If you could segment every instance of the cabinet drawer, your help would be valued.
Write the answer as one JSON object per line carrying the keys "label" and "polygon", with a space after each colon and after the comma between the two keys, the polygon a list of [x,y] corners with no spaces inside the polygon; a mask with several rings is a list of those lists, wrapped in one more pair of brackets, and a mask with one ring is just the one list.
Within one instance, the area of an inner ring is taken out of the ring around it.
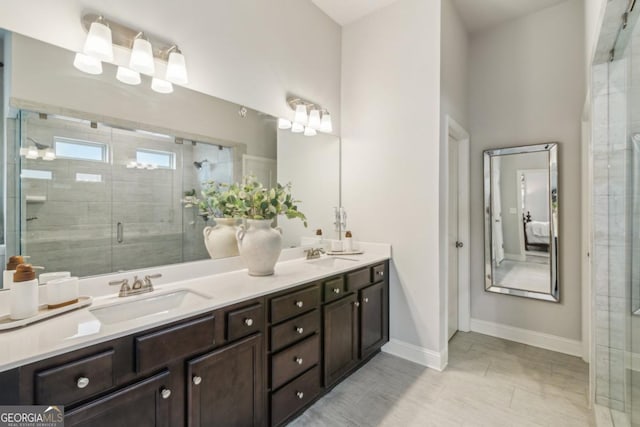
{"label": "cabinet drawer", "polygon": [[320,388],[320,371],[319,367],[315,367],[278,391],[272,394],[272,398],[271,402],[272,408],[272,425],[278,425],[287,419],[309,403],[319,394]]}
{"label": "cabinet drawer", "polygon": [[35,404],[58,404],[67,405],[84,399],[113,387],[113,362],[114,350],[109,350],[98,354],[35,373]]}
{"label": "cabinet drawer", "polygon": [[241,338],[263,330],[264,324],[264,313],[262,304],[258,304],[252,306],[231,311],[232,312],[227,313],[227,341],[234,341]]}
{"label": "cabinet drawer", "polygon": [[346,274],[346,286],[348,291],[351,292],[355,291],[370,284],[371,282],[371,272],[370,268],[364,269],[352,272]]}
{"label": "cabinet drawer", "polygon": [[375,283],[376,282],[383,281],[385,277],[387,274],[385,266],[385,264],[380,264],[378,265],[377,265],[372,268],[373,274],[373,280],[371,280]]}
{"label": "cabinet drawer", "polygon": [[320,328],[320,314],[319,310],[313,310],[312,312],[299,316],[271,328],[271,350],[276,351],[289,345],[303,338],[318,332]]}
{"label": "cabinet drawer", "polygon": [[308,311],[318,306],[319,302],[319,288],[318,285],[272,299],[270,308],[271,308],[270,316],[272,324],[278,322]]}
{"label": "cabinet drawer", "polygon": [[271,381],[272,389],[276,389],[285,383],[318,363],[320,356],[320,336],[317,334],[297,344],[272,356],[272,376]]}
{"label": "cabinet drawer", "polygon": [[328,302],[343,297],[345,290],[345,284],[344,277],[340,276],[323,282],[322,286],[323,288],[323,296],[324,302]]}
{"label": "cabinet drawer", "polygon": [[213,314],[172,327],[135,338],[136,372],[144,372],[159,367],[164,366],[177,359],[205,350],[214,344],[215,320]]}

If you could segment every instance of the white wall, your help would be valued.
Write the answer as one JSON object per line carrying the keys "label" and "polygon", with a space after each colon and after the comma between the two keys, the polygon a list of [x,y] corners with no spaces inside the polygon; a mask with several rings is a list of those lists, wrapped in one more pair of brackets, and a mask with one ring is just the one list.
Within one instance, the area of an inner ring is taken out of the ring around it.
{"label": "white wall", "polygon": [[437,352],[441,349],[441,312],[439,282],[439,214],[438,210],[440,90],[440,2],[431,0],[401,0],[343,28],[342,64],[343,154],[343,202],[348,214],[348,225],[356,240],[392,243],[393,259],[391,275],[391,339],[408,343],[430,363],[439,364]]}
{"label": "white wall", "polygon": [[340,104],[340,27],[309,1],[291,0],[252,0],[238,1],[216,0],[195,0],[187,3],[177,0],[163,0],[160,7],[156,0],[115,0],[107,2],[96,0],[76,0],[54,1],[24,0],[17,2],[0,2],[0,27],[76,51],[81,49],[85,36],[80,19],[84,11],[97,11],[107,17],[177,43],[186,56],[190,80],[189,88],[278,116],[292,114],[286,103],[286,93],[292,93],[318,103],[331,111],[335,130],[339,132]]}
{"label": "white wall", "polygon": [[591,64],[596,47],[598,39],[601,23],[603,17],[606,4],[606,0],[584,0],[585,38],[585,61],[587,70],[590,70]]}
{"label": "white wall", "polygon": [[[580,120],[585,94],[584,37],[583,4],[582,0],[570,0],[555,6],[476,34],[471,38],[470,59],[470,132],[472,136],[471,154],[472,318],[575,340],[581,340],[580,220]],[[486,149],[539,143],[559,141],[560,277],[561,302],[557,304],[484,292],[482,168],[482,151]]]}

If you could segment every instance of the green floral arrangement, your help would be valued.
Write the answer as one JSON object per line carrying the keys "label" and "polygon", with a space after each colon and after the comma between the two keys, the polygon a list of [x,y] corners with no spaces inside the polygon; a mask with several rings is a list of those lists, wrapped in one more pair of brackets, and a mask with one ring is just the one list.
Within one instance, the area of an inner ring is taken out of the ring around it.
{"label": "green floral arrangement", "polygon": [[259,220],[274,218],[281,214],[290,219],[297,218],[301,219],[307,228],[306,215],[299,211],[297,204],[301,202],[293,198],[291,192],[291,184],[283,185],[279,184],[274,188],[266,188],[253,176],[245,176],[241,184],[236,183],[230,184],[211,181],[205,184],[205,188],[202,192],[202,199],[198,199],[195,194],[186,194],[184,201],[186,207],[197,206],[201,215],[206,218],[239,218]]}

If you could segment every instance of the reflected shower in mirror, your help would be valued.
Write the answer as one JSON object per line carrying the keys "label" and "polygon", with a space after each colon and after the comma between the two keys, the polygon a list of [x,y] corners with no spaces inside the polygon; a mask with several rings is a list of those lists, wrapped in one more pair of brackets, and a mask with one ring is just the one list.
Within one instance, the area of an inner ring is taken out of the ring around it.
{"label": "reflected shower in mirror", "polygon": [[485,287],[487,291],[540,299],[557,302],[559,298],[557,263],[558,228],[557,179],[557,143],[489,150],[484,152],[485,204]]}

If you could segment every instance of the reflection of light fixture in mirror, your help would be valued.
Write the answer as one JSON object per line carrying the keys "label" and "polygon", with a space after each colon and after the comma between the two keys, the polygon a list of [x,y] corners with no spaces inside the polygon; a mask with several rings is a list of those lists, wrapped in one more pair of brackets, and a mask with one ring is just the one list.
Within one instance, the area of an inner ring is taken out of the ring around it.
{"label": "reflection of light fixture in mirror", "polygon": [[171,82],[157,78],[154,77],[152,80],[151,87],[153,91],[164,94],[172,93],[173,91],[173,86]]}
{"label": "reflection of light fixture in mirror", "polygon": [[309,114],[308,127],[313,128],[311,129],[317,130],[320,128],[321,124],[320,114],[320,110],[316,109],[312,109]]}
{"label": "reflection of light fixture in mirror", "polygon": [[96,75],[102,74],[102,64],[100,60],[82,53],[78,52],[75,56],[73,64],[75,68],[79,70],[89,74]]}
{"label": "reflection of light fixture in mirror", "polygon": [[175,44],[167,51],[169,52],[167,68],[166,73],[166,80],[178,84],[188,84],[188,79],[185,61],[185,59],[182,53]]}
{"label": "reflection of light fixture in mirror", "polygon": [[55,153],[53,149],[49,147],[42,151],[42,159],[46,161],[52,161],[56,159],[56,157]]}
{"label": "reflection of light fixture in mirror", "polygon": [[145,74],[154,75],[155,69],[153,51],[151,43],[147,40],[143,38],[143,34],[141,31],[136,37],[133,43],[129,65],[132,70]]}
{"label": "reflection of light fixture in mirror", "polygon": [[304,128],[304,136],[315,136],[317,135],[317,131],[309,126],[308,126]]}
{"label": "reflection of light fixture in mirror", "polygon": [[48,145],[39,143],[37,140],[31,137],[27,137],[27,144],[30,142],[33,144],[26,147],[20,147],[19,154],[27,159],[31,160],[35,160],[39,158],[46,161],[51,161],[56,159],[55,151]]}
{"label": "reflection of light fixture in mirror", "polygon": [[302,124],[295,122],[292,124],[291,131],[294,133],[299,133],[303,132],[305,128]]}
{"label": "reflection of light fixture in mirror", "polygon": [[322,115],[321,125],[320,126],[319,130],[324,133],[330,133],[333,131],[331,117],[329,112],[325,110]]}
{"label": "reflection of light fixture in mirror", "polygon": [[308,120],[307,113],[307,109],[305,104],[298,104],[296,107],[295,112],[294,119],[293,121],[302,125],[306,125]]}
{"label": "reflection of light fixture in mirror", "polygon": [[116,77],[120,82],[131,85],[137,85],[141,83],[141,77],[139,72],[130,69],[122,66],[118,66]]}
{"label": "reflection of light fixture in mirror", "polygon": [[103,17],[99,16],[95,22],[91,23],[88,34],[83,47],[83,53],[102,61],[112,61],[114,56],[113,52],[112,35],[111,30],[105,22]]}
{"label": "reflection of light fixture in mirror", "polygon": [[279,118],[278,121],[278,128],[284,130],[291,129],[292,125],[292,123],[290,120],[282,118]]}

